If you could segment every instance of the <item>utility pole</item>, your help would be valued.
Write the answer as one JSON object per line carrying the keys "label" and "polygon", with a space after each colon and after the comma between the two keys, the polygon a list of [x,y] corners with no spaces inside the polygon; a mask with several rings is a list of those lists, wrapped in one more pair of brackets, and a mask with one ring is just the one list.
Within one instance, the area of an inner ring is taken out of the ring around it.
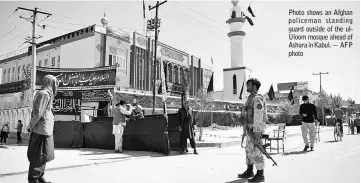
{"label": "utility pole", "polygon": [[[314,72],[313,75],[319,75],[320,77],[320,95],[322,92],[322,82],[321,78],[323,74],[330,74],[328,72],[324,73],[320,72],[316,74]],[[325,111],[324,106],[322,106],[322,111],[323,123],[325,120],[325,113],[324,115]]]}
{"label": "utility pole", "polygon": [[[155,106],[156,98],[155,94],[156,90],[155,91],[156,83],[156,70],[157,52],[158,32],[158,28],[160,27],[160,19],[158,19],[158,12],[159,6],[167,2],[167,0],[164,1],[160,3],[157,0],[157,4],[154,6],[153,7],[149,6],[149,10],[156,9],[156,15],[155,19],[149,20],[148,23],[148,29],[153,30],[155,30],[155,42],[154,51],[153,74],[153,116],[155,113]],[[163,69],[162,67],[161,69]]]}
{"label": "utility pole", "polygon": [[[38,8],[33,9],[35,10],[19,7],[17,9],[33,12],[32,18],[34,19],[31,21],[32,25],[32,42],[31,40],[32,48],[32,55],[31,74],[31,82],[30,80],[31,87],[30,85],[31,91],[31,101],[30,105],[31,107],[34,99],[34,95],[36,87],[35,88],[36,78],[36,28],[36,17],[38,13],[41,14],[47,15],[48,17],[52,15],[52,14],[40,11],[38,11]],[[21,18],[23,18],[22,16]]]}
{"label": "utility pole", "polygon": [[320,77],[320,94],[322,91],[322,82],[321,78],[323,74],[330,74],[328,73],[329,72],[325,73],[320,72],[316,74],[314,72],[313,75],[319,75]]}

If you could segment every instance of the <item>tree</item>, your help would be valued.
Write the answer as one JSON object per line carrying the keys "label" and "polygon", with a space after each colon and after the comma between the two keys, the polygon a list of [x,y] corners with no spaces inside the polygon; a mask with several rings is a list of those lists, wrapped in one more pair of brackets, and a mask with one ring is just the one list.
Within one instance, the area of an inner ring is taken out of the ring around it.
{"label": "tree", "polygon": [[331,106],[331,97],[324,91],[322,91],[318,96],[318,98],[316,100],[316,106],[323,108],[330,108]]}
{"label": "tree", "polygon": [[331,95],[330,99],[331,97],[331,108],[334,109],[335,109],[338,104],[341,108],[342,102],[342,98],[340,94],[339,94],[336,96],[337,95],[333,96]]}
{"label": "tree", "polygon": [[25,82],[23,84],[23,88],[21,92],[22,92],[21,97],[20,96],[21,100],[24,100],[25,98],[25,91],[30,88],[31,72],[31,67],[30,65],[26,65],[23,69],[24,79],[25,77]]}
{"label": "tree", "polygon": [[204,115],[203,111],[212,107],[213,103],[213,94],[212,92],[208,93],[206,88],[200,88],[194,97],[194,102],[192,108],[198,110],[200,110],[201,114],[201,119],[199,122],[200,133],[199,137],[199,141],[203,140],[202,139],[203,131],[203,127]]}
{"label": "tree", "polygon": [[290,101],[288,100],[283,100],[279,102],[280,106],[279,107],[280,113],[281,114],[277,115],[276,120],[277,123],[283,123],[288,124],[292,122],[292,114],[291,116],[292,105]]}
{"label": "tree", "polygon": [[322,120],[324,123],[325,119],[325,108],[331,108],[332,104],[331,97],[333,95],[328,95],[323,89],[320,94],[319,92],[318,98],[316,100],[316,106],[320,107],[322,112]]}

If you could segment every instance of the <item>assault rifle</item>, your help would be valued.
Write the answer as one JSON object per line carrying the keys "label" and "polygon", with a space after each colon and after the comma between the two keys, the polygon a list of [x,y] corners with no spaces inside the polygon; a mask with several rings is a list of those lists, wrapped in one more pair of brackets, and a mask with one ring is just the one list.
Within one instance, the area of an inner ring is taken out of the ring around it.
{"label": "assault rifle", "polygon": [[241,145],[244,149],[246,147],[243,147],[243,141],[245,136],[247,135],[254,144],[261,152],[263,154],[269,159],[273,161],[273,165],[272,166],[276,165],[277,166],[278,166],[274,159],[268,154],[264,147],[260,142],[256,140],[255,134],[251,131],[250,130],[249,128],[246,128],[246,130],[242,137],[242,140]]}

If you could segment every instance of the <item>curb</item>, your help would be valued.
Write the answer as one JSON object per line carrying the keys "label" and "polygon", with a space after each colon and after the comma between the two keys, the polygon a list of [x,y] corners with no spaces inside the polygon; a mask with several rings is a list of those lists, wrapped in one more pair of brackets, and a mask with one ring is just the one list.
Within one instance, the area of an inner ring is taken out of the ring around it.
{"label": "curb", "polygon": [[[92,163],[83,164],[75,165],[64,166],[60,167],[48,168],[44,169],[47,171],[52,171],[66,169],[72,168],[76,168],[92,166],[96,165],[107,164],[119,162],[128,160],[132,160],[143,159],[149,158],[162,157],[167,155],[160,154],[160,155],[149,156],[139,157],[133,157],[125,158],[120,160],[116,160],[108,162]],[[11,176],[26,174],[29,172],[27,171],[21,171],[23,172],[18,172],[10,173],[0,174],[0,178]]]}
{"label": "curb", "polygon": [[[211,147],[218,148],[236,146],[241,144],[241,141],[239,140],[231,140],[233,141],[219,142],[197,142],[196,140],[196,146],[199,147]],[[295,136],[302,135],[302,133],[295,133],[287,135],[287,138],[293,137]],[[320,133],[324,132],[331,131],[334,129],[332,128],[324,129],[320,128]],[[189,141],[187,144],[187,147],[191,147]]]}
{"label": "curb", "polygon": [[[217,148],[227,147],[236,146],[241,144],[240,140],[233,140],[235,141],[219,142],[199,142],[197,143],[196,141],[196,147],[201,147],[199,148],[208,147],[212,147],[216,148],[219,147]],[[189,143],[188,142],[188,147],[191,147]]]}

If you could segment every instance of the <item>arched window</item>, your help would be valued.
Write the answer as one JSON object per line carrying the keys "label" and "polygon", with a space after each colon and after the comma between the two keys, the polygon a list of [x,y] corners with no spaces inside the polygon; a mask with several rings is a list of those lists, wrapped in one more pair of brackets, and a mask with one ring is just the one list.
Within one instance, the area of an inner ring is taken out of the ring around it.
{"label": "arched window", "polygon": [[167,70],[168,69],[167,81],[173,83],[174,82],[173,79],[173,68],[172,64],[169,63],[168,66]]}
{"label": "arched window", "polygon": [[160,79],[160,68],[161,70],[159,61],[157,58],[156,65],[156,78],[157,80]]}
{"label": "arched window", "polygon": [[184,76],[183,77],[184,72],[183,74],[184,71],[183,67],[180,67],[180,75],[179,84],[181,84],[182,86],[183,82],[183,78]]}
{"label": "arched window", "polygon": [[179,69],[177,65],[175,65],[174,68],[174,83],[180,84],[179,83]]}
{"label": "arched window", "polygon": [[233,94],[237,94],[237,80],[236,75],[233,75]]}

